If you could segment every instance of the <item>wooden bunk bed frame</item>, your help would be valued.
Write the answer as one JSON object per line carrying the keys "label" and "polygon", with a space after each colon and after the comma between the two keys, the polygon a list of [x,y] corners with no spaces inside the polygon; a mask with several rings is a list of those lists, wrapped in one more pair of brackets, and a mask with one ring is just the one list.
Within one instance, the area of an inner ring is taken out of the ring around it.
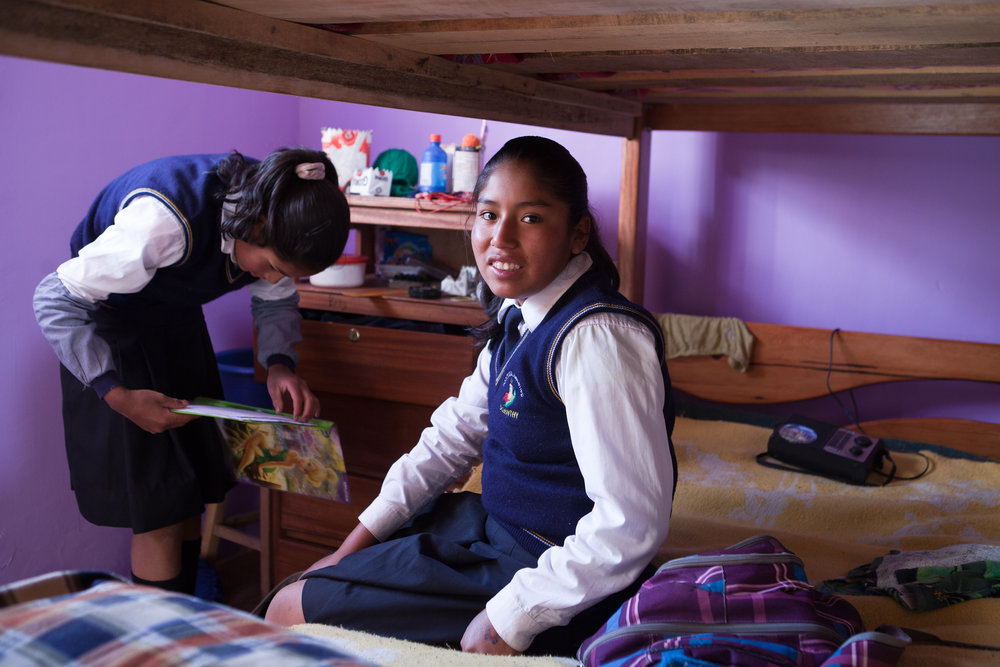
{"label": "wooden bunk bed frame", "polygon": [[[816,10],[808,0],[777,0],[752,10],[737,0],[676,3],[670,1],[510,0],[492,7],[470,4],[372,0],[359,4],[322,1],[202,0],[4,0],[0,5],[0,54],[307,97],[480,118],[617,136],[623,139],[618,258],[624,294],[641,303],[649,131],[662,130],[1000,135],[1000,2],[939,1],[922,5],[904,0],[835,0]],[[800,400],[875,383],[908,380],[962,380],[1000,384],[1000,345],[812,329],[750,322],[756,340],[747,373],[735,373],[724,360],[705,356],[671,359],[670,368],[675,387],[702,399],[747,405]],[[1000,424],[949,419],[864,422],[871,435],[940,444],[1000,461]],[[992,636],[991,600],[969,602],[969,625],[984,629],[972,641]],[[809,563],[842,550],[839,535],[812,546]],[[950,660],[935,652],[933,664],[985,664],[966,654]],[[873,605],[871,617],[887,623],[887,605]],[[914,652],[907,664],[929,664],[926,653]],[[678,520],[678,544],[692,548]],[[722,488],[712,482],[711,498]]]}
{"label": "wooden bunk bed frame", "polygon": [[[672,382],[676,388],[699,398],[726,404],[752,405],[781,403],[806,400],[869,385],[911,381],[940,381],[942,396],[947,392],[947,381],[1000,382],[1000,345],[992,344],[800,327],[751,322],[746,324],[756,340],[746,373],[735,373],[725,359],[701,356],[670,359],[669,365]],[[887,418],[859,424],[868,435],[941,445],[1000,461],[1000,424],[954,418]]]}
{"label": "wooden bunk bed frame", "polygon": [[[777,0],[752,8],[735,0],[711,0],[697,4],[639,0],[608,3],[595,0],[512,0],[493,7],[470,4],[370,0],[362,4],[293,0],[278,3],[253,0],[138,2],[131,0],[7,0],[0,4],[0,54],[315,98],[481,118],[618,136],[623,139],[618,258],[623,294],[642,301],[649,130],[662,130],[1000,135],[1000,2],[836,0],[819,9],[806,0]],[[757,343],[749,373],[736,377],[721,361],[702,358],[674,360],[670,366],[678,387],[700,397],[739,403],[783,401],[826,393],[829,332],[753,323]],[[837,390],[879,381],[931,378],[1000,382],[1000,346],[844,332],[838,336],[831,385]],[[997,456],[1000,425],[973,426],[953,420],[934,436],[927,425],[872,424],[880,434],[920,440],[952,441],[959,430]]]}

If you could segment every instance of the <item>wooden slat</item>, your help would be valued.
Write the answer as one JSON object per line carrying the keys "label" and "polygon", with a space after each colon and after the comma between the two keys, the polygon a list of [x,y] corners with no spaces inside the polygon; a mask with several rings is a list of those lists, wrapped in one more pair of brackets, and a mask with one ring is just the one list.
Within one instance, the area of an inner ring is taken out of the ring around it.
{"label": "wooden slat", "polygon": [[639,131],[635,139],[623,139],[623,148],[619,206],[617,264],[621,280],[620,291],[628,298],[638,303],[642,302],[644,290],[644,254],[640,249],[645,248],[645,210],[641,203],[648,194],[642,190],[643,164],[647,162],[650,138],[648,132]]}
{"label": "wooden slat", "polygon": [[810,86],[755,87],[681,88],[667,88],[647,90],[642,98],[649,104],[704,102],[727,104],[775,104],[820,103],[827,104],[850,103],[854,104],[893,103],[947,104],[955,102],[986,103],[994,105],[1000,102],[1000,84],[985,86],[953,86],[949,87],[916,85],[891,89],[864,86],[842,87],[820,85]]}
{"label": "wooden slat", "polygon": [[1000,46],[995,44],[979,44],[935,45],[922,48],[898,48],[894,45],[883,45],[879,48],[862,50],[833,47],[790,48],[700,49],[677,49],[663,48],[645,51],[629,50],[526,54],[516,63],[498,62],[490,64],[490,68],[524,74],[572,75],[582,72],[612,73],[633,71],[656,72],[675,72],[682,76],[693,76],[705,71],[832,70],[843,68],[873,69],[878,68],[913,68],[952,67],[962,69],[997,65],[1000,61]]}
{"label": "wooden slat", "polygon": [[636,102],[547,83],[379,45],[322,30],[267,18],[196,0],[175,0],[170,3],[135,3],[124,0],[69,0],[62,2],[16,0],[0,3],[0,53],[114,70],[327,99],[518,122],[611,135],[629,136],[642,107]]}
{"label": "wooden slat", "polygon": [[995,44],[1000,16],[1000,5],[992,1],[980,3],[841,8],[660,13],[424,21],[387,22],[361,25],[350,34],[372,41],[430,54],[547,53],[620,50],[624,44],[636,51],[661,49],[668,44],[672,49],[733,50],[752,48],[828,48],[871,50],[886,45],[913,49],[944,45]]}
{"label": "wooden slat", "polygon": [[301,282],[297,287],[300,297],[300,308],[345,312],[371,316],[388,317],[471,327],[478,326],[486,318],[478,301],[457,297],[444,297],[435,300],[415,299],[404,296],[360,296],[357,291],[317,286]]}
{"label": "wooden slat", "polygon": [[[734,11],[747,8],[746,0],[703,0],[699,2],[662,0],[617,0],[613,3],[606,0],[506,0],[502,3],[463,3],[426,0],[402,2],[398,0],[369,0],[363,3],[332,2],[328,0],[222,0],[218,3],[277,18],[306,23],[346,23],[451,19],[479,19],[490,18],[654,13],[703,11],[708,12]],[[883,7],[911,5],[913,0],[828,0],[823,6],[830,8]],[[815,7],[815,0],[773,0],[767,4],[770,9],[798,9]],[[939,0],[936,5],[963,4],[963,0]]]}
{"label": "wooden slat", "polygon": [[402,197],[367,197],[348,194],[352,224],[385,225],[400,227],[431,228],[448,229],[462,231],[468,229],[471,214],[473,210],[471,204],[460,202],[451,202],[443,204],[436,204],[428,201]]}
{"label": "wooden slat", "polygon": [[776,132],[840,133],[1000,135],[1000,103],[979,102],[893,103],[860,102],[783,104],[777,103],[714,104],[702,102],[652,105],[646,115],[648,127],[659,130],[742,131]]}
{"label": "wooden slat", "polygon": [[992,88],[995,95],[1000,83],[1000,65],[983,65],[923,67],[857,67],[773,69],[639,71],[622,71],[590,77],[578,77],[565,82],[568,86],[589,90],[606,91],[632,88],[674,90],[687,90],[705,88],[740,89],[767,88],[819,88],[906,89],[910,88],[947,90],[968,89],[967,95],[975,95],[974,88]]}
{"label": "wooden slat", "polygon": [[759,323],[747,323],[755,338],[750,367],[746,373],[739,373],[730,368],[726,360],[707,357],[684,357],[669,360],[670,378],[677,389],[705,399],[736,404],[774,403],[809,399],[826,395],[828,368],[830,389],[835,392],[866,385],[907,380],[947,379],[1000,383],[1000,345],[993,344],[853,332],[838,332],[833,339],[833,360],[830,366],[830,345],[831,331],[827,330]]}

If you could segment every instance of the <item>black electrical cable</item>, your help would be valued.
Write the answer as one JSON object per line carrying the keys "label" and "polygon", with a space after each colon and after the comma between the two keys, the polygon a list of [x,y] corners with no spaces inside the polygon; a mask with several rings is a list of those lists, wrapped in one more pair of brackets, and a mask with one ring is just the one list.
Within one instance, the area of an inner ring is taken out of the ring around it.
{"label": "black electrical cable", "polygon": [[[864,435],[868,435],[860,423],[859,409],[852,387],[847,390],[852,402],[854,410],[853,415],[834,392],[830,383],[833,366],[833,344],[835,336],[842,330],[835,328],[830,332],[829,343],[829,349],[828,366],[826,378],[826,384],[829,394],[837,403],[849,421]],[[930,459],[921,452],[914,452],[925,459],[925,467],[919,474],[909,477],[900,477],[896,475],[896,464],[889,452],[885,450],[883,455],[891,464],[890,472],[886,473],[879,469],[871,471],[887,478],[881,485],[888,485],[893,479],[904,480],[913,480],[921,478],[930,470]]]}

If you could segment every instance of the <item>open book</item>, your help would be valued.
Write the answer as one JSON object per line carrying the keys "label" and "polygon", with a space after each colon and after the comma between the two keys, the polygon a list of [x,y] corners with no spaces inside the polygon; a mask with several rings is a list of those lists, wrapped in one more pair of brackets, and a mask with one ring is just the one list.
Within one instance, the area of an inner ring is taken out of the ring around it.
{"label": "open book", "polygon": [[349,492],[342,450],[336,425],[332,422],[322,420],[298,421],[290,416],[265,409],[212,399],[198,398],[187,406],[174,412],[210,417],[216,420],[230,453],[230,457],[237,477],[268,488],[326,498],[342,502],[349,502]]}

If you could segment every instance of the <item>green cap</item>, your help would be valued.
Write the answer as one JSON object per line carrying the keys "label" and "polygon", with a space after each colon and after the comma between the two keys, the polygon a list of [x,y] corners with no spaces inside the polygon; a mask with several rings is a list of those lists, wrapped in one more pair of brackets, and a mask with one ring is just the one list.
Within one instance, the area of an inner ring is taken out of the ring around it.
{"label": "green cap", "polygon": [[389,149],[379,154],[372,167],[392,171],[393,177],[390,193],[393,196],[409,196],[417,186],[418,182],[419,170],[417,161],[413,155],[402,149]]}

